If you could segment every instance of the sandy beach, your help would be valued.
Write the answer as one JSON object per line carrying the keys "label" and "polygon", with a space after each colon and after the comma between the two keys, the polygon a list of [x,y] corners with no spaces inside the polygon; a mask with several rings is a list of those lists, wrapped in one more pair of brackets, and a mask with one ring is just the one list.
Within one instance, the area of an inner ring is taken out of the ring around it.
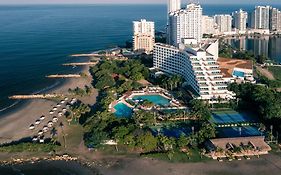
{"label": "sandy beach", "polygon": [[[0,144],[7,143],[13,141],[17,141],[23,138],[32,136],[36,135],[38,131],[40,127],[42,128],[49,120],[53,120],[49,113],[52,108],[58,104],[55,101],[38,99],[39,100],[30,100],[25,106],[20,109],[3,116],[1,116],[0,121]],[[85,78],[79,78],[67,79],[63,84],[48,91],[47,93],[55,93],[68,94],[68,90],[69,88],[73,89],[77,87],[81,87],[82,88],[86,85],[90,86],[92,79],[89,77]],[[46,116],[46,119],[37,127],[38,129],[33,131],[29,130],[29,126],[35,122],[42,115]],[[95,103],[95,98],[98,92],[94,91],[91,97],[81,98],[83,102],[91,105]],[[89,66],[83,66],[82,72],[89,74]]]}

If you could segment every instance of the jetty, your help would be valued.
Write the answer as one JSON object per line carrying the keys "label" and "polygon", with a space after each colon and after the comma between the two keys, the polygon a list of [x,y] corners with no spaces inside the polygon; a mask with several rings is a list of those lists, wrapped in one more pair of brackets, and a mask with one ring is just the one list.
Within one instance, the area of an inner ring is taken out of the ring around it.
{"label": "jetty", "polygon": [[67,74],[63,75],[62,73],[62,75],[56,74],[54,75],[49,75],[45,77],[50,78],[80,78],[83,77],[79,74]]}
{"label": "jetty", "polygon": [[18,95],[10,96],[9,99],[19,100],[20,99],[42,99],[55,98],[62,97],[65,95],[59,94],[36,94],[34,95]]}
{"label": "jetty", "polygon": [[95,65],[99,62],[85,62],[81,63],[66,63],[62,65],[64,66],[84,66],[91,65]]}
{"label": "jetty", "polygon": [[95,57],[102,56],[96,53],[91,53],[89,54],[74,54],[70,56],[73,57]]}

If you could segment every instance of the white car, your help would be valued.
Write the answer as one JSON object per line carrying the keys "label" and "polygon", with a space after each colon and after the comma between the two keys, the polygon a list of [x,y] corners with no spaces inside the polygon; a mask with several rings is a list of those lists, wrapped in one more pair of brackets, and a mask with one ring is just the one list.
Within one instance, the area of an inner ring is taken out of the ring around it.
{"label": "white car", "polygon": [[57,104],[57,107],[61,107],[61,104]]}
{"label": "white car", "polygon": [[36,120],[35,123],[35,125],[38,125],[42,122],[40,120]]}
{"label": "white car", "polygon": [[30,131],[31,130],[35,129],[35,127],[32,123],[29,127]]}
{"label": "white car", "polygon": [[44,139],[40,139],[39,142],[40,143],[44,143]]}
{"label": "white car", "polygon": [[53,111],[48,112],[52,115],[53,113],[54,115],[54,111]]}
{"label": "white car", "polygon": [[59,103],[64,104],[66,102],[63,100]]}
{"label": "white car", "polygon": [[65,108],[63,108],[62,111],[65,112],[68,110]]}
{"label": "white car", "polygon": [[68,100],[67,96],[64,100],[67,101]]}
{"label": "white car", "polygon": [[63,114],[64,113],[60,112],[58,114],[59,117],[63,116]]}
{"label": "white car", "polygon": [[59,108],[55,107],[54,106],[53,111],[55,111]]}
{"label": "white car", "polygon": [[45,133],[48,132],[49,129],[48,126],[44,126],[43,129],[44,134]]}

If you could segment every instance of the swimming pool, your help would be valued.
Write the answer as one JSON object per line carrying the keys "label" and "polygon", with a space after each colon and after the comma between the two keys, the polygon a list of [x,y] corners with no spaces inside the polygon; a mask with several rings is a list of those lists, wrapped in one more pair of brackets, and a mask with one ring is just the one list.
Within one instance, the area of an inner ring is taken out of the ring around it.
{"label": "swimming pool", "polygon": [[132,116],[133,110],[129,107],[123,103],[119,103],[115,105],[114,108],[116,110],[114,114],[115,114],[115,116],[119,118],[123,117],[128,118]]}
{"label": "swimming pool", "polygon": [[[251,126],[246,126],[246,127],[233,127],[217,128],[217,136],[220,138],[228,138],[243,137],[260,136],[263,134],[257,129],[259,128]],[[241,128],[241,134],[240,132],[240,128]]]}
{"label": "swimming pool", "polygon": [[243,113],[239,113],[235,111],[227,111],[223,112],[217,112],[212,113],[211,122],[218,125],[225,124],[231,124],[248,123],[257,123],[257,119],[256,119],[252,117],[248,114]]}
{"label": "swimming pool", "polygon": [[233,72],[233,76],[244,78],[245,77],[245,73],[241,71],[234,70]]}
{"label": "swimming pool", "polygon": [[147,100],[157,105],[164,106],[166,106],[170,104],[170,100],[160,95],[137,95],[135,96],[131,99],[136,100]]}

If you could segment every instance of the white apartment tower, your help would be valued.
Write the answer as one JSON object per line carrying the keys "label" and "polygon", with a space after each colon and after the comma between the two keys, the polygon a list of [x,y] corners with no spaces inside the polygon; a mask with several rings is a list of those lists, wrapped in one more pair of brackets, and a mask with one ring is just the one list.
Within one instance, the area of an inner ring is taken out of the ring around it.
{"label": "white apartment tower", "polygon": [[200,5],[191,3],[191,4],[187,5],[186,9],[182,9],[174,12],[171,12],[169,16],[169,38],[168,40],[170,45],[178,46],[184,38],[191,38],[195,39],[199,42],[201,41],[202,37],[202,9]]}
{"label": "white apartment tower", "polygon": [[134,33],[133,38],[133,50],[136,52],[142,53],[146,53],[148,54],[152,52],[153,51],[153,47],[155,43],[155,26],[154,22],[148,21],[147,21],[144,19],[140,20],[142,21],[134,21],[133,24],[133,29]]}
{"label": "white apartment tower", "polygon": [[153,60],[154,68],[169,74],[177,74],[182,76],[185,80],[187,85],[193,89],[194,93],[198,95],[198,99],[206,100],[210,102],[213,102],[219,99],[229,100],[234,98],[234,94],[227,90],[227,82],[223,78],[223,76],[219,68],[219,64],[217,63],[218,55],[218,40],[209,41],[205,41],[200,44],[194,43],[194,39],[185,39],[183,44],[178,47],[156,43],[154,49]]}
{"label": "white apartment tower", "polygon": [[177,11],[181,9],[181,0],[168,0],[168,7],[167,11],[168,15],[172,12],[173,12]]}
{"label": "white apartment tower", "polygon": [[214,19],[215,18],[211,17],[205,15],[203,16],[202,17],[202,34],[216,34],[217,32],[217,24],[216,24]]}
{"label": "white apartment tower", "polygon": [[251,19],[251,27],[254,29],[269,29],[270,25],[269,27],[270,15],[270,8],[272,7],[268,6],[256,6],[255,9],[252,14]]}
{"label": "white apartment tower", "polygon": [[247,27],[247,25],[248,13],[244,11],[241,8],[239,11],[235,11],[233,14],[234,25],[235,29],[239,30],[240,31],[246,31]]}
{"label": "white apartment tower", "polygon": [[232,31],[232,16],[227,14],[223,14],[219,15],[215,15],[214,17],[216,24],[217,22],[218,28],[219,33],[224,34],[222,33],[227,33]]}
{"label": "white apartment tower", "polygon": [[278,20],[277,31],[281,31],[281,11],[279,11],[278,14]]}
{"label": "white apartment tower", "polygon": [[276,8],[271,8],[270,10],[270,14],[269,21],[270,19],[269,24],[269,29],[272,31],[277,31],[278,29],[278,24],[279,10]]}

